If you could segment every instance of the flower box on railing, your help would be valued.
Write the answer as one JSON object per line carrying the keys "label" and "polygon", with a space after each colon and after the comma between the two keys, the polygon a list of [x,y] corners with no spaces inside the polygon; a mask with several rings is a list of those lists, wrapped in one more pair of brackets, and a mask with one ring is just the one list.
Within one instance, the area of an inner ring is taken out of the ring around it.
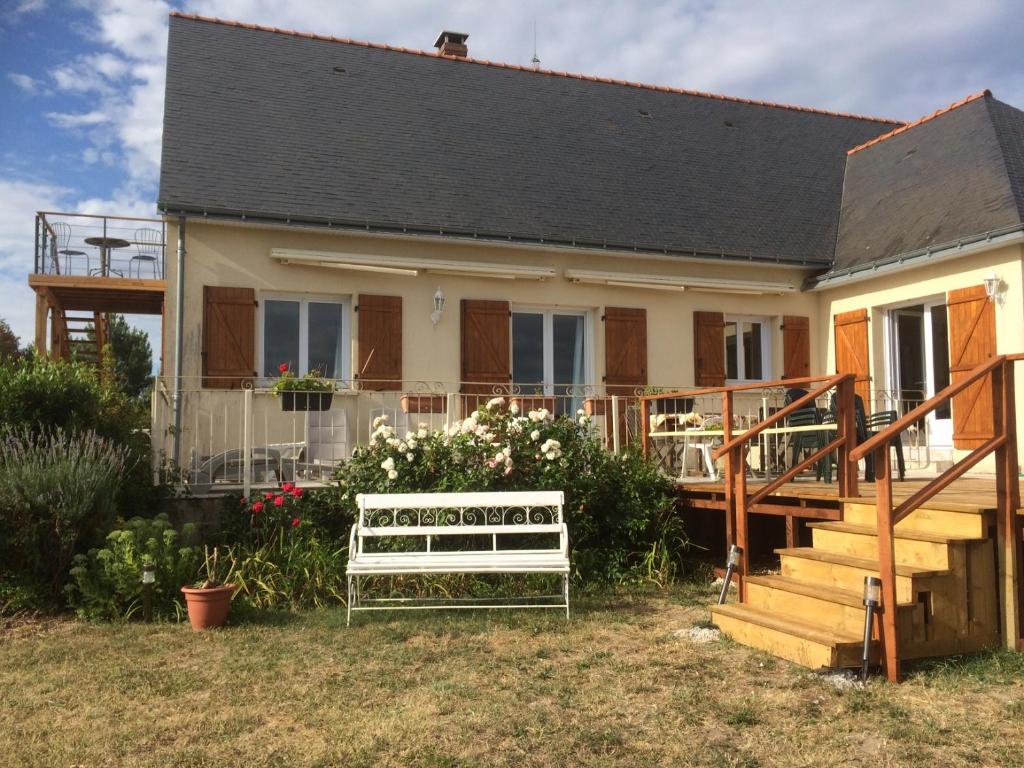
{"label": "flower box on railing", "polygon": [[515,396],[510,399],[510,405],[514,404],[524,413],[529,411],[545,409],[552,413],[555,411],[555,397],[538,395],[536,396]]}
{"label": "flower box on railing", "polygon": [[413,393],[401,395],[401,407],[403,412],[407,414],[442,414],[447,412],[447,398],[443,395],[436,395],[418,394]]}
{"label": "flower box on railing", "polygon": [[333,399],[333,392],[284,391],[280,392],[282,411],[325,411],[330,409]]}

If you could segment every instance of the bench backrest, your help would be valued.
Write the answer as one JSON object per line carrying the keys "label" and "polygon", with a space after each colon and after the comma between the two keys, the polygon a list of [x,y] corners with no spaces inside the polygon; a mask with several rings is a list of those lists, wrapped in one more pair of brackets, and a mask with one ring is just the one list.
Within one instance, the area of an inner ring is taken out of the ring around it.
{"label": "bench backrest", "polygon": [[358,494],[359,516],[356,528],[360,547],[364,538],[392,536],[430,536],[487,534],[493,536],[501,534],[563,533],[563,493],[559,491],[525,492],[441,493],[407,494]]}

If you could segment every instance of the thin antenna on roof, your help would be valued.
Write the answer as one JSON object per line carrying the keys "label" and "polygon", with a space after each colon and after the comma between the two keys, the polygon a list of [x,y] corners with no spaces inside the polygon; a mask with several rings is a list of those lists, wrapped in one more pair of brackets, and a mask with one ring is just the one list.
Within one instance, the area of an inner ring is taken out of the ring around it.
{"label": "thin antenna on roof", "polygon": [[533,31],[534,35],[534,50],[533,55],[531,62],[533,69],[538,70],[540,67],[540,60],[537,54],[537,27],[536,16],[534,22],[534,27]]}

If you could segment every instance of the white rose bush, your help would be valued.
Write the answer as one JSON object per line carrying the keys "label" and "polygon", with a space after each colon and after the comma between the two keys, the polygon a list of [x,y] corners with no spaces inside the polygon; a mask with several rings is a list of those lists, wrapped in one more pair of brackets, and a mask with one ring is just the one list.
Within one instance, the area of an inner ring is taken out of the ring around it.
{"label": "white rose bush", "polygon": [[589,581],[666,581],[671,579],[687,544],[674,511],[672,485],[635,449],[616,456],[602,448],[590,418],[581,413],[557,417],[545,409],[525,411],[497,396],[443,430],[431,431],[426,423],[400,436],[385,416],[375,420],[369,446],[358,448],[337,474],[342,514],[354,516],[358,493],[450,492],[524,490],[563,490],[576,578]]}

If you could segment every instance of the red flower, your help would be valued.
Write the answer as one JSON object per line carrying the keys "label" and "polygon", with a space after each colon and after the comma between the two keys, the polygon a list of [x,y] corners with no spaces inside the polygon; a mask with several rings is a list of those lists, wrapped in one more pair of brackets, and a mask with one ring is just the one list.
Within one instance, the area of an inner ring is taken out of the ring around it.
{"label": "red flower", "polygon": [[278,496],[274,498],[274,506],[279,507],[284,506],[285,500],[284,496]]}
{"label": "red flower", "polygon": [[291,492],[293,497],[297,499],[301,498],[304,494],[304,490],[296,486]]}
{"label": "red flower", "polygon": [[263,510],[264,506],[263,502],[257,501],[252,506],[250,511],[254,514],[259,513]]}
{"label": "red flower", "polygon": [[271,492],[264,492],[264,498],[268,500],[273,498],[275,493]]}
{"label": "red flower", "polygon": [[294,484],[290,482],[285,482],[287,483],[282,484],[281,488],[283,492],[290,492],[295,488]]}
{"label": "red flower", "polygon": [[248,501],[246,497],[242,496],[240,499],[240,505],[246,505]]}
{"label": "red flower", "polygon": [[282,374],[288,372],[289,368],[289,363],[281,363],[279,366],[279,372]]}
{"label": "red flower", "polygon": [[298,517],[292,519],[291,523],[292,527],[298,527],[301,521],[300,518],[296,518]]}

